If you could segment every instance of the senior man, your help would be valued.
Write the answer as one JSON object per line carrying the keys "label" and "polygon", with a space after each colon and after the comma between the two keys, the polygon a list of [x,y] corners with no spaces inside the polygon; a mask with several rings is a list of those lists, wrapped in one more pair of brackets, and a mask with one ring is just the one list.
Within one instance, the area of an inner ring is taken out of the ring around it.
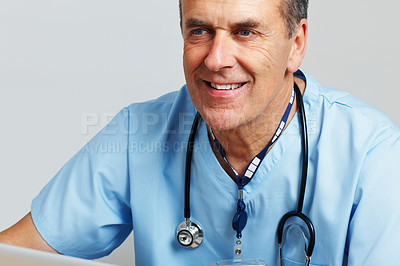
{"label": "senior man", "polygon": [[[279,265],[279,246],[277,242],[277,226],[283,214],[296,209],[301,197],[299,191],[303,160],[301,118],[298,113],[302,93],[308,129],[308,176],[301,213],[309,218],[315,230],[315,247],[311,259],[311,265],[395,265],[399,262],[400,216],[399,194],[400,180],[400,131],[389,118],[348,94],[322,86],[314,79],[298,70],[305,54],[307,37],[307,0],[182,0],[180,4],[182,33],[184,42],[183,64],[187,85],[177,92],[170,93],[150,102],[135,104],[123,109],[111,122],[65,165],[33,201],[31,212],[14,226],[0,234],[0,241],[89,259],[105,256],[122,243],[131,230],[135,230],[135,265],[206,265],[212,261],[234,258],[234,250],[245,259],[260,259],[271,265]],[[180,245],[179,240],[185,244],[187,238],[177,235],[177,228],[184,220],[184,205],[186,148],[192,122],[198,111],[201,116],[194,141],[191,161],[190,220],[201,226],[204,233],[201,245],[199,234],[195,235],[198,247],[192,249]],[[307,223],[295,218],[286,228],[282,257],[284,265],[304,265],[304,244],[310,245],[310,236],[305,229],[305,241],[299,228],[307,229]],[[149,112],[163,118],[159,123],[140,130],[141,116]],[[97,146],[110,143],[121,148],[111,151],[100,151]],[[138,144],[148,148],[139,152]]]}

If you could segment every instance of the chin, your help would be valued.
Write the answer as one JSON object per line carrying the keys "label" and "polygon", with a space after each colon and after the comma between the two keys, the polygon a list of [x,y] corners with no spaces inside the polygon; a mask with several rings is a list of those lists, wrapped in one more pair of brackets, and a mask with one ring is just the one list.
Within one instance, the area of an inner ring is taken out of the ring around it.
{"label": "chin", "polygon": [[209,112],[205,111],[201,112],[202,117],[206,124],[216,131],[224,131],[237,129],[242,123],[243,117],[239,114],[240,112],[231,111],[230,109],[229,111],[223,110],[225,111],[215,112]]}

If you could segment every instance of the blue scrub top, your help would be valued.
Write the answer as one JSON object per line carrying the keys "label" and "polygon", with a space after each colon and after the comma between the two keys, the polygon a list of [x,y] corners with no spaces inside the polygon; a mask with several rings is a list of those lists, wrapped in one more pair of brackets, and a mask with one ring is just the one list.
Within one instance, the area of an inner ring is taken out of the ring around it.
{"label": "blue scrub top", "polygon": [[[149,102],[133,104],[123,110],[98,134],[73,157],[45,187],[32,202],[32,218],[39,232],[52,247],[63,254],[91,259],[105,256],[122,243],[133,228],[136,265],[205,265],[219,259],[232,259],[235,234],[231,226],[237,200],[237,186],[219,164],[210,146],[204,121],[200,123],[196,137],[192,165],[191,192],[191,216],[204,228],[204,241],[198,248],[191,250],[181,247],[176,240],[176,227],[183,221],[185,156],[188,136],[196,112],[185,85],[180,91],[171,93]],[[303,212],[312,220],[316,231],[316,243],[311,265],[342,265],[343,260],[348,260],[348,265],[397,265],[399,260],[400,234],[400,132],[397,126],[383,114],[348,94],[321,85],[309,76],[303,76],[307,84],[304,96],[309,142],[309,161],[308,178]],[[278,265],[279,258],[276,231],[278,222],[283,215],[297,207],[301,166],[301,133],[297,114],[262,162],[260,167],[243,192],[249,221],[243,232],[243,259],[264,259],[268,265]],[[304,244],[288,235],[285,265],[304,265]]]}

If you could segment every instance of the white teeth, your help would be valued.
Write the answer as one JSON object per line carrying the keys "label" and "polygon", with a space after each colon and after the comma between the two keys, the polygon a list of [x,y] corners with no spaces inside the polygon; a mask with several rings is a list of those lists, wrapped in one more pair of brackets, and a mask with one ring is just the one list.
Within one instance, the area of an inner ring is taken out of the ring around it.
{"label": "white teeth", "polygon": [[212,87],[218,90],[228,90],[235,89],[239,87],[241,87],[242,83],[235,84],[231,84],[219,85],[220,84],[211,83],[211,87]]}

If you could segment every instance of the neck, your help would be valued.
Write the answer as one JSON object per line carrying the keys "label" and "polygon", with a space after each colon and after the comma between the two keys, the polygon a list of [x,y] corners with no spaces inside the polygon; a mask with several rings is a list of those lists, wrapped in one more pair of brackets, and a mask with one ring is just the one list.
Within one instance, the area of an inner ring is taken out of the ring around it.
{"label": "neck", "polygon": [[[229,162],[235,171],[242,175],[250,161],[271,141],[286,109],[290,99],[293,87],[293,78],[291,78],[267,108],[264,114],[258,116],[250,123],[241,126],[233,130],[227,130],[225,131],[213,129],[213,132],[223,148],[226,156]],[[229,175],[235,178],[232,171],[227,168],[222,158],[217,149],[213,149],[220,163]],[[285,128],[290,122],[297,110],[297,103],[295,100],[288,118]],[[295,78],[295,80],[303,94],[305,87],[305,83],[300,79]]]}

